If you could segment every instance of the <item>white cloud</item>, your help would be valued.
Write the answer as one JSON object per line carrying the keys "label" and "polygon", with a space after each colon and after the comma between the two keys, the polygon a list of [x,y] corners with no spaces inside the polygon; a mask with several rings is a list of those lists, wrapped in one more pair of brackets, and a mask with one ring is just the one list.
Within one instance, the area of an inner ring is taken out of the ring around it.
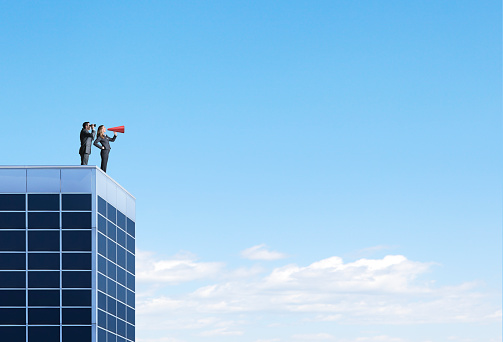
{"label": "white cloud", "polygon": [[298,334],[292,335],[293,340],[294,339],[311,341],[324,340],[333,340],[334,338],[334,336],[330,334],[324,333],[317,333],[313,334]]}
{"label": "white cloud", "polygon": [[253,260],[264,260],[269,261],[283,259],[287,257],[287,255],[276,251],[272,251],[268,250],[266,244],[260,244],[262,245],[257,245],[244,250],[241,252],[241,256],[246,259]]}

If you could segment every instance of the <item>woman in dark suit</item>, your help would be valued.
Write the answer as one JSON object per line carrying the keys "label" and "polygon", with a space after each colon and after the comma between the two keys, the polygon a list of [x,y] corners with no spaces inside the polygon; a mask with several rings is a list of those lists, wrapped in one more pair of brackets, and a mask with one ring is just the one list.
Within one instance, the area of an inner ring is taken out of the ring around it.
{"label": "woman in dark suit", "polygon": [[[106,129],[104,125],[100,125],[98,128],[97,137],[94,142],[93,144],[101,150],[101,169],[106,173],[107,164],[108,160],[109,153],[111,148],[109,142],[114,142],[117,136],[117,132],[114,132],[114,137],[112,138],[108,137],[105,132],[106,132]],[[98,144],[100,143],[101,145]]]}

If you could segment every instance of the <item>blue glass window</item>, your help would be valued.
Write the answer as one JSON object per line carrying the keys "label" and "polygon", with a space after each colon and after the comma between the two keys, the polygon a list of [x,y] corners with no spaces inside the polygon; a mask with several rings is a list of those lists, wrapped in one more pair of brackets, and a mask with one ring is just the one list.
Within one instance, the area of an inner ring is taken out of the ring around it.
{"label": "blue glass window", "polygon": [[62,314],[62,318],[63,324],[74,324],[76,325],[91,324],[91,308],[64,308]]}
{"label": "blue glass window", "polygon": [[[107,342],[106,340],[107,336],[107,332],[106,331],[102,329],[98,329],[98,342]],[[106,321],[106,316],[105,319]]]}
{"label": "blue glass window", "polygon": [[0,335],[5,341],[14,342],[26,342],[26,330],[25,326],[1,326],[0,329]]}
{"label": "blue glass window", "polygon": [[106,246],[107,242],[107,240],[105,236],[101,234],[98,234],[98,253],[106,257],[107,255],[106,250],[107,250]]}
{"label": "blue glass window", "polygon": [[28,210],[33,211],[59,211],[60,206],[59,199],[59,194],[28,194]]}
{"label": "blue glass window", "polygon": [[110,204],[108,202],[107,205],[107,218],[114,223],[116,223],[116,208]]}
{"label": "blue glass window", "polygon": [[25,202],[25,195],[23,194],[1,194],[0,197],[0,211],[24,211],[26,207]]}
{"label": "blue glass window", "polygon": [[0,231],[0,251],[25,251],[26,249],[25,231]]}
{"label": "blue glass window", "polygon": [[103,216],[99,215],[98,216],[98,231],[106,235],[106,231],[107,221]]}
{"label": "blue glass window", "polygon": [[91,270],[91,253],[63,253],[63,257],[62,264],[63,269],[84,270]]}
{"label": "blue glass window", "polygon": [[115,281],[108,279],[107,284],[108,282],[107,289],[107,294],[115,298],[116,296],[116,289],[117,283],[116,285]]}
{"label": "blue glass window", "polygon": [[117,334],[121,336],[126,337],[126,323],[123,321],[119,319],[117,319]]}
{"label": "blue glass window", "polygon": [[116,338],[117,336],[110,332],[108,332],[107,335],[108,337],[107,342],[116,342]]}
{"label": "blue glass window", "polygon": [[0,270],[22,270],[26,269],[26,255],[23,253],[0,253]]}
{"label": "blue glass window", "polygon": [[91,212],[62,212],[62,228],[67,229],[91,229]]}
{"label": "blue glass window", "polygon": [[135,235],[135,222],[128,218],[127,219],[127,233],[134,237]]}
{"label": "blue glass window", "polygon": [[60,339],[60,326],[29,326],[28,329],[28,342],[38,342],[59,341]]}
{"label": "blue glass window", "polygon": [[127,296],[126,300],[127,300],[126,304],[134,308],[135,306],[135,293],[128,290],[127,291]]}
{"label": "blue glass window", "polygon": [[98,308],[103,310],[106,311],[107,299],[106,295],[100,292],[98,292]]}
{"label": "blue glass window", "polygon": [[127,307],[127,322],[134,325],[135,323],[135,310],[129,307]]}
{"label": "blue glass window", "polygon": [[127,324],[127,338],[133,341],[134,341],[135,337],[135,327],[133,325]]}
{"label": "blue glass window", "polygon": [[107,284],[107,279],[104,275],[100,274],[98,274],[98,290],[102,291],[106,293],[107,292],[106,288]]}
{"label": "blue glass window", "polygon": [[126,217],[122,212],[118,211],[117,212],[117,225],[124,230],[126,229]]}
{"label": "blue glass window", "polygon": [[126,320],[126,306],[123,304],[119,302],[117,302],[117,317],[122,318],[120,319]]}
{"label": "blue glass window", "polygon": [[127,270],[130,272],[134,274],[135,272],[135,257],[131,253],[127,252]]}
{"label": "blue glass window", "polygon": [[59,288],[60,284],[60,276],[59,272],[55,271],[28,271],[28,288]]}
{"label": "blue glass window", "polygon": [[0,229],[25,229],[26,227],[26,220],[25,213],[23,212],[0,212]]}
{"label": "blue glass window", "polygon": [[115,280],[116,280],[116,270],[117,268],[115,264],[109,261],[107,261],[107,276],[112,279]]}
{"label": "blue glass window", "polygon": [[26,313],[24,308],[0,308],[0,324],[3,325],[19,325],[26,324]]}
{"label": "blue glass window", "polygon": [[135,278],[133,274],[127,273],[127,286],[130,290],[134,291],[135,289]]}
{"label": "blue glass window", "polygon": [[119,246],[117,246],[117,264],[122,267],[125,268],[126,268],[126,250],[123,248]]}
{"label": "blue glass window", "polygon": [[59,212],[28,212],[28,228],[37,229],[60,229],[59,218]]}
{"label": "blue glass window", "polygon": [[127,238],[127,247],[128,251],[129,251],[134,254],[135,252],[135,239],[128,235]]}
{"label": "blue glass window", "polygon": [[91,272],[83,271],[63,271],[62,278],[63,288],[91,288]]}
{"label": "blue glass window", "polygon": [[111,241],[112,240],[107,240],[107,256],[111,261],[116,262],[116,246],[115,242]]}
{"label": "blue glass window", "polygon": [[102,327],[102,328],[106,329],[107,314],[104,311],[98,310],[98,326]]}
{"label": "blue glass window", "polygon": [[59,231],[30,231],[28,234],[28,251],[59,251],[60,247],[60,240]]}
{"label": "blue glass window", "polygon": [[0,306],[25,306],[26,300],[25,290],[0,290]]}
{"label": "blue glass window", "polygon": [[125,338],[118,336],[117,338],[117,342],[126,342]]}
{"label": "blue glass window", "polygon": [[28,268],[32,270],[60,270],[60,253],[28,253]]}
{"label": "blue glass window", "polygon": [[113,315],[116,315],[116,301],[115,299],[111,297],[107,297],[107,312]]}
{"label": "blue glass window", "polygon": [[60,293],[59,289],[57,290],[28,290],[28,306],[60,306]]}
{"label": "blue glass window", "polygon": [[112,223],[108,221],[107,224],[107,236],[114,241],[116,240],[116,230],[117,230],[116,226]]}
{"label": "blue glass window", "polygon": [[126,248],[126,234],[123,230],[119,229],[117,229],[117,243],[123,247]]}
{"label": "blue glass window", "polygon": [[108,330],[115,333],[116,331],[116,318],[114,316],[110,315],[108,315],[107,318],[107,326]]}
{"label": "blue glass window", "polygon": [[24,271],[3,271],[5,272],[0,272],[0,288],[24,288],[26,285],[26,276]]}
{"label": "blue glass window", "polygon": [[126,303],[126,288],[123,286],[119,284],[117,284],[117,299],[125,303]]}
{"label": "blue glass window", "polygon": [[60,323],[60,312],[59,308],[30,308],[28,311],[28,323],[35,325],[56,325]]}
{"label": "blue glass window", "polygon": [[62,330],[63,338],[62,342],[87,342],[91,341],[91,337],[92,333],[91,326],[63,326]]}
{"label": "blue glass window", "polygon": [[106,269],[107,263],[106,259],[99,255],[98,256],[98,271],[104,274],[106,274]]}
{"label": "blue glass window", "polygon": [[63,251],[91,251],[91,231],[63,231],[62,234],[63,241],[62,245],[63,247]]}
{"label": "blue glass window", "polygon": [[104,216],[105,217],[107,217],[106,211],[107,205],[106,201],[102,198],[98,196],[98,212]]}
{"label": "blue glass window", "polygon": [[62,292],[62,296],[63,306],[91,306],[91,291],[89,290],[63,290]]}
{"label": "blue glass window", "polygon": [[117,268],[117,282],[125,286],[126,286],[126,271],[120,268]]}
{"label": "blue glass window", "polygon": [[92,201],[91,194],[62,194],[62,210],[88,211],[92,211]]}

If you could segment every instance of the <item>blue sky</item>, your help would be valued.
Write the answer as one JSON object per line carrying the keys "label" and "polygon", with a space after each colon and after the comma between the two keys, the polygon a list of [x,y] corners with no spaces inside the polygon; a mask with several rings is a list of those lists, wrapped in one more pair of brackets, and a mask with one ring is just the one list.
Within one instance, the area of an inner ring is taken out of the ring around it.
{"label": "blue sky", "polygon": [[[501,59],[501,2],[384,1],[251,1],[86,1],[0,1],[0,110],[2,114],[5,165],[76,165],[80,124],[87,120],[110,126],[126,125],[126,131],[112,146],[108,173],[137,197],[138,238],[138,342],[225,341],[273,342],[278,341],[501,341],[502,238],[501,233]],[[99,155],[95,149],[89,163],[99,165]]]}

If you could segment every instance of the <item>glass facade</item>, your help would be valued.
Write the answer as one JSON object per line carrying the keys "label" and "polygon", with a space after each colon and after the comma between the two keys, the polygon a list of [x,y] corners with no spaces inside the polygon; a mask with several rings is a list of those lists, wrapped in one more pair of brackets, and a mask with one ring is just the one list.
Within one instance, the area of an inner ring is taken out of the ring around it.
{"label": "glass facade", "polygon": [[135,341],[135,199],[100,170],[93,166],[74,167],[0,167],[0,339],[11,342],[130,342]]}

